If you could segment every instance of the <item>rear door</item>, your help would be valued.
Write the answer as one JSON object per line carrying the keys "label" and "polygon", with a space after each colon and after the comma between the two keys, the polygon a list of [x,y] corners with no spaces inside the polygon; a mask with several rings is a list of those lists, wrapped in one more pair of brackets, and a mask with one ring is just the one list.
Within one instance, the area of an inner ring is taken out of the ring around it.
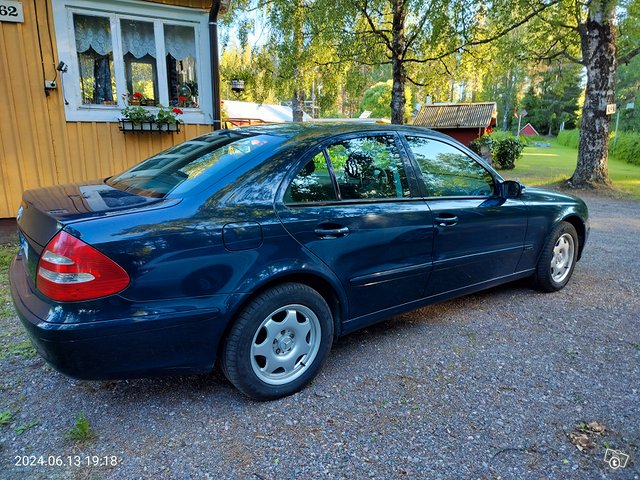
{"label": "rear door", "polygon": [[340,137],[311,152],[292,172],[282,189],[283,198],[276,206],[280,219],[292,236],[330,267],[339,278],[348,294],[350,318],[354,318],[418,299],[423,296],[432,265],[433,221],[428,207],[416,191],[415,178],[399,145],[399,138],[393,133],[366,132],[362,134]]}
{"label": "rear door", "polygon": [[406,144],[419,172],[427,203],[433,215],[434,237],[434,259],[433,270],[426,293],[431,296],[450,292],[513,274],[523,251],[527,222],[527,208],[520,199],[504,199],[497,195],[496,180],[491,172],[455,144],[439,138],[406,134]]}

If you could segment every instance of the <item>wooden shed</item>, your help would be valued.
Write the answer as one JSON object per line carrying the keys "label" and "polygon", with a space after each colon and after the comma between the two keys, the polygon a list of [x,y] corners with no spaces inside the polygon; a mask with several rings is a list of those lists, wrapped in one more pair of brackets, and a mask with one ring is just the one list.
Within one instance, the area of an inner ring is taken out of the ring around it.
{"label": "wooden shed", "polygon": [[496,102],[485,102],[483,103],[433,104],[424,105],[414,120],[414,125],[426,127],[451,136],[465,145],[469,145],[472,141],[486,133],[490,133],[496,125],[497,111]]}
{"label": "wooden shed", "polygon": [[538,136],[540,135],[537,131],[531,124],[532,123],[528,123],[519,131],[518,135],[523,136]]}
{"label": "wooden shed", "polygon": [[[212,130],[213,104],[217,99],[212,98],[208,15],[212,0],[103,0],[24,0],[11,2],[11,15],[0,15],[0,92],[4,105],[0,133],[0,218],[15,217],[24,189],[110,176],[165,148]],[[140,93],[149,100],[143,107],[156,112],[155,104],[181,107],[183,122],[179,132],[121,132],[118,120],[134,92]]]}

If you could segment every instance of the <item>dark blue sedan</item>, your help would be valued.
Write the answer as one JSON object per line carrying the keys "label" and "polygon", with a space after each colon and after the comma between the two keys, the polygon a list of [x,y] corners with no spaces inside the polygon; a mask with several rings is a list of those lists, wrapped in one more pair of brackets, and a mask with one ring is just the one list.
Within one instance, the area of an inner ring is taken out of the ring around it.
{"label": "dark blue sedan", "polygon": [[584,202],[572,196],[531,188],[504,179],[472,152],[450,138],[428,130],[397,126],[290,124],[214,132],[170,148],[119,175],[104,180],[26,191],[17,217],[21,247],[10,271],[11,290],[18,314],[40,355],[62,373],[81,379],[110,379],[207,372],[218,362],[229,380],[240,390],[254,399],[273,399],[297,392],[319,372],[335,338],[408,310],[527,277],[542,291],[557,291],[568,283],[588,236],[588,213]]}

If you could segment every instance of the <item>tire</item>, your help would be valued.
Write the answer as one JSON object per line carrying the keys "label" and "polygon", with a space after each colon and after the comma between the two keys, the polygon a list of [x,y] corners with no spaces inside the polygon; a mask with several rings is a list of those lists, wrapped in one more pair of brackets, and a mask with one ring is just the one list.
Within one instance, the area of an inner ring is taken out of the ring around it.
{"label": "tire", "polygon": [[563,221],[554,227],[549,235],[543,248],[533,277],[536,288],[545,292],[552,292],[560,290],[567,284],[571,277],[577,260],[579,245],[578,235],[574,227],[569,223]]}
{"label": "tire", "polygon": [[300,390],[316,376],[327,358],[333,339],[334,325],[331,312],[323,297],[313,289],[303,284],[286,283],[263,292],[252,300],[239,314],[224,342],[221,358],[222,370],[230,382],[239,390],[250,398],[262,401],[275,399],[290,395]]}

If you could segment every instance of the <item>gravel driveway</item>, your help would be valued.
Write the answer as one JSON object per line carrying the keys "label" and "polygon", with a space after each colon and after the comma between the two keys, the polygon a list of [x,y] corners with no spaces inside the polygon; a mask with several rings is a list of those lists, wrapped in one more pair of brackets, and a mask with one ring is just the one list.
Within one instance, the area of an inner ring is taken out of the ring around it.
{"label": "gravel driveway", "polygon": [[[534,292],[521,282],[411,312],[342,339],[335,344],[327,365],[310,387],[295,396],[268,403],[254,403],[241,396],[217,372],[207,376],[113,382],[86,382],[69,379],[48,368],[30,349],[16,319],[6,312],[0,324],[3,341],[0,353],[0,476],[4,478],[171,479],[208,478],[215,479],[434,478],[534,479],[640,478],[640,203],[585,195],[592,216],[592,230],[586,252],[567,288],[551,295]],[[607,447],[630,456],[626,467],[614,470],[604,460]],[[36,460],[32,466],[15,466],[28,454]]]}

